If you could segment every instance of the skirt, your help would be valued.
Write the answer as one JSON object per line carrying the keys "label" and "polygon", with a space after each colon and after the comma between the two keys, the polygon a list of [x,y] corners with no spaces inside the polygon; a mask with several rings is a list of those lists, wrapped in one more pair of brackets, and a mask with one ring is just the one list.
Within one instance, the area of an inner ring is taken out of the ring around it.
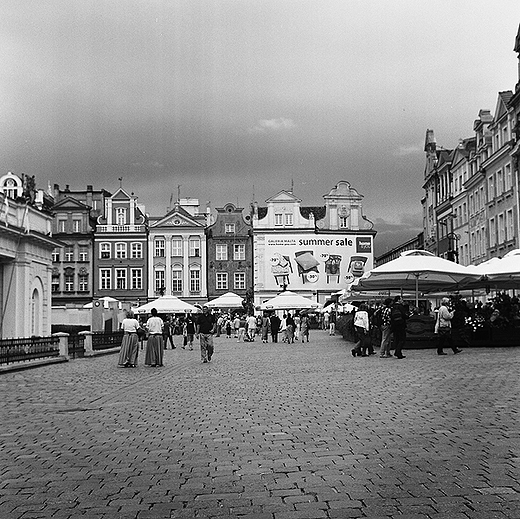
{"label": "skirt", "polygon": [[122,340],[118,364],[120,366],[137,365],[138,351],[138,337],[136,333],[125,333]]}
{"label": "skirt", "polygon": [[156,366],[163,366],[163,339],[162,335],[150,335],[147,341],[145,357],[145,365]]}

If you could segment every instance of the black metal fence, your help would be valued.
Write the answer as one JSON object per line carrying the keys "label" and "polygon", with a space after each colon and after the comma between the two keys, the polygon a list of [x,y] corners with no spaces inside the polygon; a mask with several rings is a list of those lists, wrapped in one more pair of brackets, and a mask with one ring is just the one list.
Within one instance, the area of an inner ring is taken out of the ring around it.
{"label": "black metal fence", "polygon": [[32,337],[30,338],[0,339],[0,365],[18,362],[24,362],[32,360],[55,357],[59,356],[59,337]]}
{"label": "black metal fence", "polygon": [[108,333],[104,332],[95,332],[92,336],[92,349],[95,351],[118,347],[120,348],[123,336],[123,331],[117,331]]}
{"label": "black metal fence", "polygon": [[74,359],[76,358],[80,358],[84,357],[85,351],[84,342],[85,344],[85,337],[82,335],[71,334],[68,338],[68,353],[70,357]]}

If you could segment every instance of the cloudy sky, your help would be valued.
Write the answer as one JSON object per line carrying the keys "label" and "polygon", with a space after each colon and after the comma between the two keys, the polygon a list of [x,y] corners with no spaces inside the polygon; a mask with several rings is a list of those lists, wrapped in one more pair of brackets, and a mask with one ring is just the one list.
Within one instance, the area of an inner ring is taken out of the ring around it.
{"label": "cloudy sky", "polygon": [[88,184],[114,192],[123,176],[123,188],[136,194],[151,215],[163,215],[177,193],[219,207],[230,201],[246,208],[254,197],[259,203],[294,183],[294,193],[307,205],[318,205],[339,180],[346,180],[364,196],[364,212],[378,231],[376,255],[416,235],[421,229],[421,205],[425,131],[434,128],[438,144],[450,148],[472,133],[473,122],[481,108],[495,109],[498,91],[514,90],[518,75],[517,56],[512,50],[520,21],[519,0],[219,0],[1,0],[0,5],[0,171],[35,175],[38,187],[56,184],[82,190]]}

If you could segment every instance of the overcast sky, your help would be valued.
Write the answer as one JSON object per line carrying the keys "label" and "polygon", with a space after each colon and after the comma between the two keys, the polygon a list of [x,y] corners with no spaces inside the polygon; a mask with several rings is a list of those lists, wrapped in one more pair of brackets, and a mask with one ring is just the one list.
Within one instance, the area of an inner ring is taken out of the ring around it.
{"label": "overcast sky", "polygon": [[202,206],[222,207],[227,201],[247,208],[253,197],[260,203],[290,185],[305,205],[318,205],[339,180],[348,180],[364,197],[364,212],[378,231],[376,255],[419,233],[422,225],[421,206],[425,131],[432,127],[439,145],[454,148],[460,138],[472,136],[473,122],[482,107],[494,112],[498,91],[514,90],[518,73],[514,43],[520,21],[519,0],[301,0],[1,0],[0,5],[0,172],[35,175],[38,187],[46,188],[49,183],[83,190],[88,184],[114,192],[123,176],[123,188],[136,194],[150,215],[164,215],[172,195],[199,199]]}

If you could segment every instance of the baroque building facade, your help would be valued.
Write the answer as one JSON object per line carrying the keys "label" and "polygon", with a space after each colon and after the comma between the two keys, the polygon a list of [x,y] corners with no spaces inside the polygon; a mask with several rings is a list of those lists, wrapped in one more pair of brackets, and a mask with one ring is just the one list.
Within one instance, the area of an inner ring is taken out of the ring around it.
{"label": "baroque building facade", "polygon": [[164,217],[149,217],[148,254],[148,260],[150,267],[148,274],[148,300],[152,300],[162,295],[174,295],[189,303],[202,303],[207,300],[207,287],[206,274],[207,254],[205,229],[209,219],[209,213],[199,213],[199,200],[188,198],[176,200],[173,208]]}
{"label": "baroque building facade", "polygon": [[148,267],[147,242],[148,224],[144,207],[138,203],[137,196],[127,193],[121,186],[114,194],[105,198],[103,213],[98,217],[94,237],[94,259],[95,265],[94,272],[93,295],[94,299],[99,299],[103,297],[112,297],[118,300],[125,307],[137,306],[147,301],[147,283]]}
{"label": "baroque building facade", "polygon": [[244,213],[244,209],[229,203],[221,208],[217,208],[215,221],[206,228],[207,246],[207,296],[209,300],[213,299],[231,291],[245,298],[248,290],[253,288],[253,248],[251,216]]}
{"label": "baroque building facade", "polygon": [[94,190],[92,185],[87,185],[86,190],[70,190],[68,185],[62,190],[56,183],[53,190],[54,204],[52,209],[54,214],[53,227],[53,235],[65,246],[54,249],[53,254],[52,285],[52,303],[53,307],[62,306],[71,306],[79,308],[92,301],[94,294],[94,233],[98,217],[103,213],[105,198],[112,195],[104,190]]}
{"label": "baroque building facade", "polygon": [[324,205],[315,207],[302,206],[302,201],[290,191],[281,191],[266,201],[266,207],[253,206],[254,292],[255,306],[284,290],[290,290],[322,304],[332,295],[373,267],[373,241],[376,234],[372,223],[362,214],[362,196],[343,179],[324,198]]}
{"label": "baroque building facade", "polygon": [[9,338],[39,336],[49,336],[51,332],[51,290],[52,250],[63,245],[53,237],[52,228],[51,197],[35,187],[34,177],[20,177],[10,172],[0,178],[0,338]]}

